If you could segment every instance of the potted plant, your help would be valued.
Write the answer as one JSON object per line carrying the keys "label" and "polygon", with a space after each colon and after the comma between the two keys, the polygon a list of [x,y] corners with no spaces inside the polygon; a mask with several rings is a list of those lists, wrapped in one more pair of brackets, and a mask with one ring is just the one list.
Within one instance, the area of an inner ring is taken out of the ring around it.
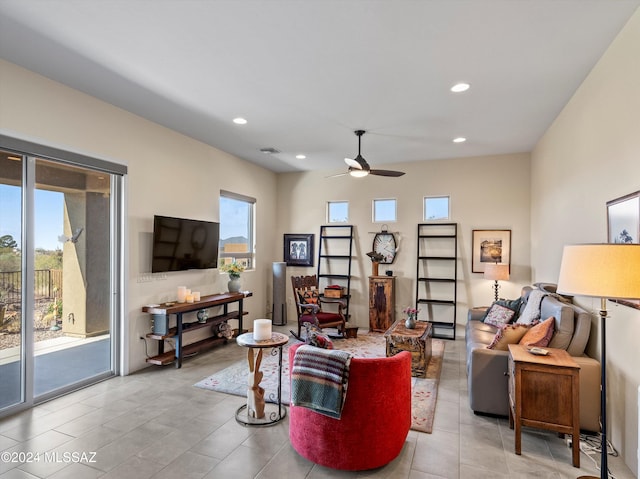
{"label": "potted plant", "polygon": [[228,292],[239,292],[241,287],[240,278],[241,273],[245,271],[245,266],[235,261],[223,265],[220,269],[223,272],[228,273],[230,279],[228,283]]}

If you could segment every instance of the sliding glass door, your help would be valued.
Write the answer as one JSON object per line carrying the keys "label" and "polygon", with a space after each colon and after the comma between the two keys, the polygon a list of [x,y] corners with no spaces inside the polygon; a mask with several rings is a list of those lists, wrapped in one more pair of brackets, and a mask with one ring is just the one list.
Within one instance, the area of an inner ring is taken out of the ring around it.
{"label": "sliding glass door", "polygon": [[24,402],[24,352],[22,306],[22,266],[23,258],[21,246],[23,242],[22,233],[22,222],[23,210],[22,206],[23,188],[23,156],[4,151],[0,151],[0,238],[0,376],[2,383],[0,390],[0,410],[6,407]]}
{"label": "sliding glass door", "polygon": [[17,406],[27,406],[113,375],[117,372],[117,329],[120,307],[120,222],[120,202],[121,176],[93,166],[91,160],[72,156],[72,162],[64,158],[64,152],[56,152],[60,157],[43,157],[24,151],[0,151],[0,282],[0,296],[4,309],[0,337],[0,374],[4,383],[0,393],[0,414]]}

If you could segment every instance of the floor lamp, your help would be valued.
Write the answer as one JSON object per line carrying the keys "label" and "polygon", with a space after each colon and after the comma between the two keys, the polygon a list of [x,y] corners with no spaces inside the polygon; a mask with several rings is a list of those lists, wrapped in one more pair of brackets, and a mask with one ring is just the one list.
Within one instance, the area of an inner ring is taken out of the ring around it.
{"label": "floor lamp", "polygon": [[509,280],[509,265],[507,264],[489,263],[485,265],[484,278],[495,281],[494,285],[495,301],[498,301],[499,280]]}
{"label": "floor lamp", "polygon": [[[558,283],[558,293],[601,298],[601,305],[599,313],[600,319],[601,359],[601,452],[600,478],[608,479],[607,450],[606,389],[606,320],[607,314],[606,299],[640,299],[640,244],[583,244],[581,245],[568,245],[564,247]],[[596,476],[580,476],[581,479],[593,478]],[[574,442],[580,438],[573,438]]]}

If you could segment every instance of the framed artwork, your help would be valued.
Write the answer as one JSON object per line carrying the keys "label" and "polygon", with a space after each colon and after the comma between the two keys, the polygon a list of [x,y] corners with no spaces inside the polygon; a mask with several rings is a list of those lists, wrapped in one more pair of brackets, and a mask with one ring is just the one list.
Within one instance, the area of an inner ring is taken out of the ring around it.
{"label": "framed artwork", "polygon": [[284,234],[284,260],[288,266],[313,266],[314,250],[314,234]]}
{"label": "framed artwork", "polygon": [[511,230],[472,230],[472,273],[484,273],[485,267],[487,263],[494,263],[510,265],[510,254]]}
{"label": "framed artwork", "polygon": [[640,190],[631,194],[607,202],[607,211],[608,243],[627,243],[638,244],[640,237]]}
{"label": "framed artwork", "polygon": [[[607,239],[608,243],[623,243],[636,244],[640,243],[640,191],[635,192],[607,202],[607,226],[608,230]],[[636,309],[640,309],[640,301],[636,300],[611,300],[617,303],[632,307]]]}

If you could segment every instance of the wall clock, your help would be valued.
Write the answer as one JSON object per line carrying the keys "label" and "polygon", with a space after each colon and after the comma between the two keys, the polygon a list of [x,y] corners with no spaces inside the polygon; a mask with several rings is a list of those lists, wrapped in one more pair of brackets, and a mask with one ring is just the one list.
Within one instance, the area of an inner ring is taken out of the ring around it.
{"label": "wall clock", "polygon": [[396,256],[397,244],[394,234],[384,229],[382,231],[375,234],[373,241],[373,251],[382,255],[385,258],[379,263],[384,264],[392,264]]}

